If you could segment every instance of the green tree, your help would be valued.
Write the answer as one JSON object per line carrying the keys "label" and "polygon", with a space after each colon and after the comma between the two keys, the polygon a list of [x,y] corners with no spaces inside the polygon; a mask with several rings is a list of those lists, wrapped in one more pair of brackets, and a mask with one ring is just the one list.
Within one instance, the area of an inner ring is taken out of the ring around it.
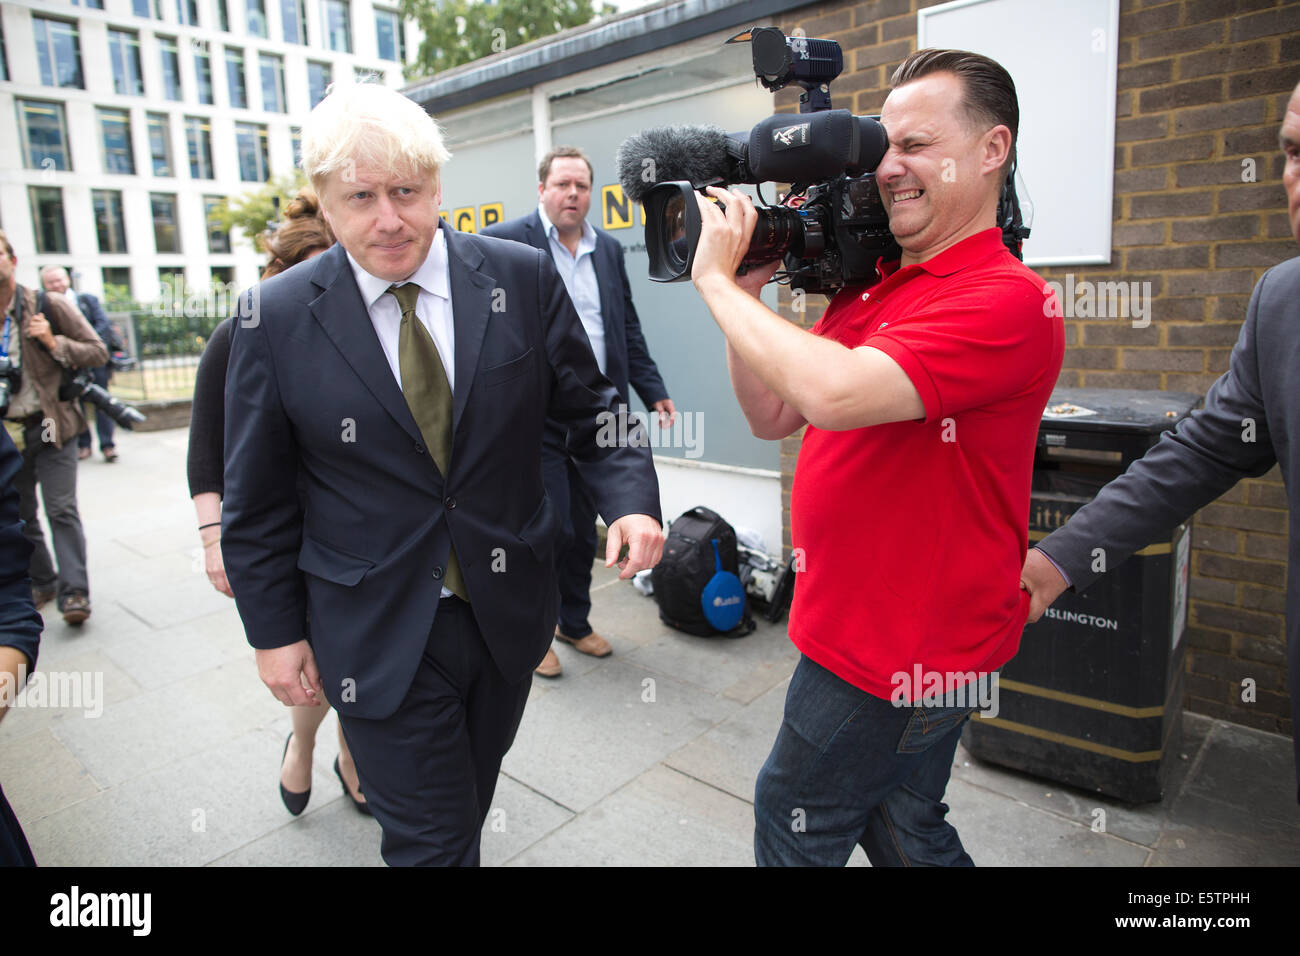
{"label": "green tree", "polygon": [[227,233],[237,226],[259,252],[266,252],[260,236],[269,222],[280,218],[275,204],[278,198],[280,211],[307,183],[305,175],[296,168],[293,173],[273,179],[264,185],[241,195],[228,198],[213,209],[213,217]]}
{"label": "green tree", "polygon": [[497,0],[492,4],[479,0],[402,0],[402,15],[416,20],[425,35],[414,63],[406,68],[407,79],[416,79],[521,45],[568,28],[583,25],[608,12],[603,3],[595,6],[591,0]]}

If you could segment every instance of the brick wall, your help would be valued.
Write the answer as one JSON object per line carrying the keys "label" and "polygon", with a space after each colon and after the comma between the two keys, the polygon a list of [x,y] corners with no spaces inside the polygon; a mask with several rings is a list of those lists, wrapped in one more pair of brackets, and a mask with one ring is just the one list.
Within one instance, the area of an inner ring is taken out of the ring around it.
{"label": "brick wall", "polygon": [[[1080,280],[1152,283],[1151,325],[1140,329],[1124,321],[1068,319],[1062,385],[1203,391],[1225,370],[1255,283],[1266,269],[1298,253],[1287,218],[1277,134],[1290,92],[1300,79],[1300,2],[1275,0],[1122,0],[1119,38],[1112,264],[1046,268],[1040,274],[1063,283],[1067,271]],[[1286,677],[1284,623],[1287,501],[1277,468],[1259,480],[1246,480],[1197,515],[1193,545],[1188,640],[1187,709],[1291,735]],[[779,24],[788,34],[798,27],[808,36],[836,39],[845,50],[845,72],[831,87],[835,106],[863,114],[880,112],[893,68],[916,47],[916,12],[931,0],[822,3],[791,12]],[[789,549],[789,488],[801,437],[783,440],[781,451],[785,545]],[[786,296],[781,311],[808,328],[821,314],[822,304],[795,315]],[[778,110],[796,111],[798,88],[777,94]],[[1255,680],[1256,701],[1243,703],[1241,681]]]}

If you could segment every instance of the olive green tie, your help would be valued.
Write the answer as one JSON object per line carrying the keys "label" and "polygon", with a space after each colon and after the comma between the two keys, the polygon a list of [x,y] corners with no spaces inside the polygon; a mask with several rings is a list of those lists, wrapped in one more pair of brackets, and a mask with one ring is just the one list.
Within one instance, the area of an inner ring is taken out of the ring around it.
{"label": "olive green tie", "polygon": [[[435,342],[417,315],[416,308],[420,287],[413,282],[391,287],[387,291],[395,296],[401,309],[398,349],[402,391],[431,456],[445,479],[448,475],[452,438],[453,394]],[[453,547],[449,553],[443,585],[463,600],[468,601],[468,592]]]}

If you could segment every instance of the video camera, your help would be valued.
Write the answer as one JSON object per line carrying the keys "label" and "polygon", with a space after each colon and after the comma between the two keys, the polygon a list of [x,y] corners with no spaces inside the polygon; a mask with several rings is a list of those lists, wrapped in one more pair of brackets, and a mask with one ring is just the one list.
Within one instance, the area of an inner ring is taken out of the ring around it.
{"label": "video camera", "polygon": [[[730,38],[727,42],[751,42],[755,77],[772,93],[794,82],[803,87],[799,114],[774,114],[745,132],[727,133],[717,127],[681,126],[652,128],[623,141],[617,156],[621,183],[629,198],[643,203],[650,279],[661,283],[688,280],[702,227],[694,192],[710,185],[788,183],[792,186],[779,204],[758,206],[758,220],[741,268],[784,257],[785,270],[775,278],[807,292],[832,295],[842,286],[874,279],[877,259],[900,256],[873,173],[888,149],[888,135],[876,116],[860,116],[831,108],[829,84],[843,70],[842,48],[833,40],[786,36],[776,27],[756,27]],[[1029,230],[1022,223],[1011,171],[1003,188],[997,219],[1006,245],[1017,257]]]}

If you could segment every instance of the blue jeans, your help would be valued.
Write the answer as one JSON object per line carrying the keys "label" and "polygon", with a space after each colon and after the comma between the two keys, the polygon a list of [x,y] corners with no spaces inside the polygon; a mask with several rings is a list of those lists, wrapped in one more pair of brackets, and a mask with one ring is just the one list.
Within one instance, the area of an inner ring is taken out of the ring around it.
{"label": "blue jeans", "polygon": [[772,750],[757,779],[755,797],[755,852],[757,865],[845,865],[856,845],[862,846],[873,866],[973,865],[952,825],[944,820],[948,807],[942,803],[961,729],[974,707],[895,706],[842,680],[803,655],[788,688],[783,722]]}

